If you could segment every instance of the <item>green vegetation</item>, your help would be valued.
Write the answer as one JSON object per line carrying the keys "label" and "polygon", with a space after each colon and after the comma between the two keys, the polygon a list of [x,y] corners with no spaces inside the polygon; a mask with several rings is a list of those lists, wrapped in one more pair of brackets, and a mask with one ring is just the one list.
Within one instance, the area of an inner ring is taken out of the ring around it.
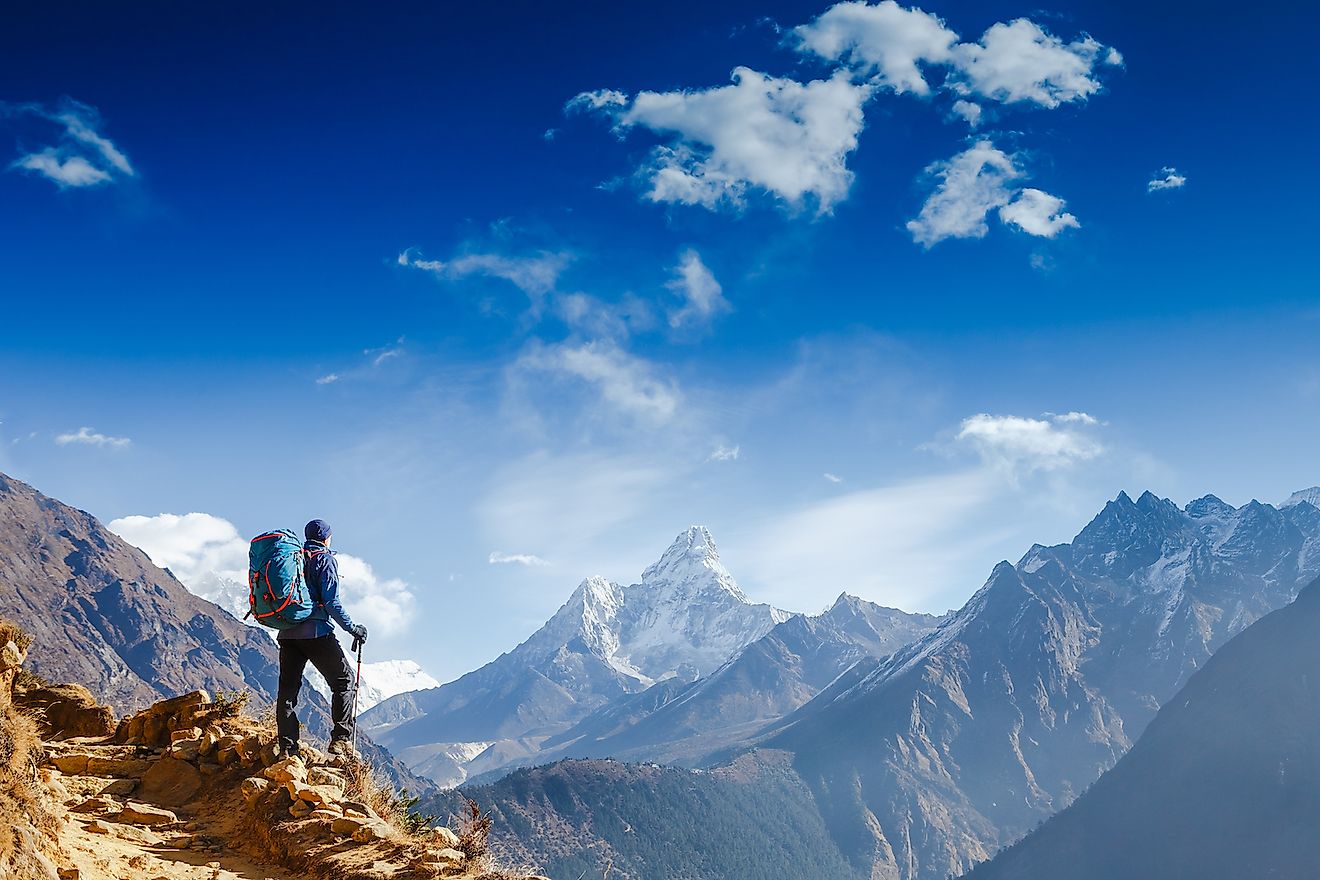
{"label": "green vegetation", "polygon": [[593,880],[768,880],[850,880],[857,877],[829,837],[812,796],[786,763],[747,760],[729,770],[705,773],[650,765],[630,765],[598,760],[569,760],[545,767],[519,771],[492,785],[443,794],[426,804],[430,811],[457,812],[464,796],[487,807],[494,822],[490,841],[504,862],[531,863],[552,876]]}

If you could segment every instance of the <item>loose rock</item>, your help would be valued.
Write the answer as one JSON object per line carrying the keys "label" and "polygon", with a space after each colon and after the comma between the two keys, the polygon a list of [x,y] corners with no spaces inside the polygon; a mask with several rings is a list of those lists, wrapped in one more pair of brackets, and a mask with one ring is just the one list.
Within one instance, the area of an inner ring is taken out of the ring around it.
{"label": "loose rock", "polygon": [[128,801],[121,812],[116,817],[116,821],[150,826],[157,825],[172,824],[178,821],[178,817],[173,811],[135,801]]}

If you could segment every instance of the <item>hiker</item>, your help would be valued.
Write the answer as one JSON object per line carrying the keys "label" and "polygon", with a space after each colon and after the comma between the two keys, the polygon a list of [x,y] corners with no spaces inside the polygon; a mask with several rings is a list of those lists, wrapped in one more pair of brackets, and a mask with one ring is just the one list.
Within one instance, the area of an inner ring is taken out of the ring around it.
{"label": "hiker", "polygon": [[364,643],[367,637],[367,627],[353,622],[340,602],[337,563],[329,546],[333,537],[330,526],[324,520],[312,519],[304,528],[303,568],[312,608],[310,616],[287,628],[281,629],[278,635],[280,668],[277,697],[276,719],[281,755],[298,755],[300,726],[296,710],[304,672],[308,661],[321,673],[331,690],[331,717],[333,726],[329,748],[331,755],[353,756],[353,737],[355,720],[352,716],[355,684],[351,668],[332,626],[331,618],[354,637],[355,644]]}

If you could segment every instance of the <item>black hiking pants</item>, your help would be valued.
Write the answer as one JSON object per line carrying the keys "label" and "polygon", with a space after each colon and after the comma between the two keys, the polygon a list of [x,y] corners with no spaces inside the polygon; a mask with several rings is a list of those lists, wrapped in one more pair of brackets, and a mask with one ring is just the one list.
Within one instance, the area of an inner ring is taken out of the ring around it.
{"label": "black hiking pants", "polygon": [[347,740],[353,737],[354,720],[351,713],[355,685],[351,668],[340,644],[334,634],[312,639],[286,639],[278,641],[280,666],[276,710],[276,725],[282,753],[292,753],[299,744],[300,726],[296,711],[304,674],[308,661],[323,676],[331,690],[331,740]]}

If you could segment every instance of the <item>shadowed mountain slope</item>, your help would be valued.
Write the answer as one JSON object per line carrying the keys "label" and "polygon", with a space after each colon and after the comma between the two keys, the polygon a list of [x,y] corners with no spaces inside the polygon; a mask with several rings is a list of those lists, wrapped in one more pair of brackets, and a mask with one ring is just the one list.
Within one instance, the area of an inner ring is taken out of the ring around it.
{"label": "shadowed mountain slope", "polygon": [[1227,644],[1163,707],[1128,754],[1072,805],[1026,838],[967,875],[970,880],[1109,880],[1120,877],[1136,880],[1210,880],[1248,877],[1309,880],[1320,870],[1320,630],[1320,582],[1305,589],[1293,604],[1264,617]]}

